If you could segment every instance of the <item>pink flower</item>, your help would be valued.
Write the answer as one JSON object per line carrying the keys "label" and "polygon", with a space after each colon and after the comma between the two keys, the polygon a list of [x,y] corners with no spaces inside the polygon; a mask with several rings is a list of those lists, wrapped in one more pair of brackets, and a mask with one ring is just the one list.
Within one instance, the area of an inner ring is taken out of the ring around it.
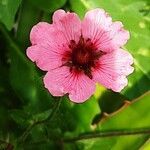
{"label": "pink flower", "polygon": [[131,54],[121,48],[125,44],[129,38],[129,32],[124,29],[122,23],[118,21],[113,22],[110,16],[102,9],[95,9],[87,12],[82,22],[79,18],[75,13],[66,12],[62,10],[58,10],[54,13],[53,18],[53,23],[51,24],[44,22],[39,23],[33,27],[30,34],[30,38],[32,46],[27,49],[27,55],[32,61],[36,63],[39,68],[47,72],[44,78],[44,82],[45,86],[53,96],[62,96],[65,94],[69,94],[70,100],[77,103],[81,103],[88,99],[95,91],[95,83],[99,83],[107,88],[117,92],[120,92],[127,84],[127,80],[126,76],[133,72],[134,68],[130,65],[134,62]]}

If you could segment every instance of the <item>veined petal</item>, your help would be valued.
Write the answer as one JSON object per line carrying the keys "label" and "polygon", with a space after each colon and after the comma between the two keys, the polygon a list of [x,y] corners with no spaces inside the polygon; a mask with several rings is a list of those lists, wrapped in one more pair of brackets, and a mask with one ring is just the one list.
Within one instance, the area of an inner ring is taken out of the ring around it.
{"label": "veined petal", "polygon": [[62,18],[66,16],[66,12],[64,10],[60,9],[61,10],[58,10],[54,12],[52,20],[53,20],[53,23],[55,23],[59,22]]}
{"label": "veined petal", "polygon": [[106,87],[106,88],[111,89],[114,91],[119,92],[127,85],[127,81],[126,76],[132,73],[134,69],[133,68],[131,65],[133,62],[133,57],[126,51],[119,49],[107,54],[102,56],[99,60],[99,68],[93,70],[93,77],[96,82],[98,82]]}
{"label": "veined petal", "polygon": [[90,78],[83,74],[82,74],[78,76],[77,76],[73,82],[72,85],[72,89],[69,93],[69,97],[71,101],[78,103],[82,103],[88,99],[89,99],[91,95],[95,92],[95,82],[90,79]]}
{"label": "veined petal", "polygon": [[65,66],[61,67],[60,67],[56,69],[54,69],[50,71],[45,75],[44,80],[45,88],[47,88],[52,95],[55,96],[62,96],[67,93],[68,93],[69,89],[70,90],[72,82],[71,82],[73,77],[69,70],[69,68]]}
{"label": "veined petal", "polygon": [[117,46],[120,47],[124,45],[124,43],[125,45],[127,41],[130,37],[129,31],[128,31],[123,28],[123,24],[119,21],[115,21],[117,22],[113,22],[113,24],[111,26],[111,30],[110,35],[112,39],[112,43]]}
{"label": "veined petal", "polygon": [[103,36],[104,33],[108,31],[111,24],[112,24],[112,20],[110,16],[102,9],[97,9],[99,8],[88,11],[85,15],[84,19],[82,23],[82,33],[84,38],[88,39],[88,38],[92,40],[93,43],[97,41],[101,36]]}
{"label": "veined petal", "polygon": [[70,100],[77,103],[81,103],[88,99],[94,92],[95,90],[95,85],[94,81],[93,81],[83,74],[77,74],[73,72],[71,73],[68,67],[63,66],[63,67],[58,68],[51,71],[47,73],[45,77],[44,78],[44,82],[45,86],[53,96],[61,96],[68,93],[69,95]]}
{"label": "veined petal", "polygon": [[44,22],[39,22],[38,24],[34,25],[30,33],[30,40],[32,44],[32,45],[39,44],[45,41],[49,41],[51,40],[50,36],[53,31],[54,33],[54,29],[55,30],[51,24]]}
{"label": "veined petal", "polygon": [[115,23],[114,21],[110,27],[110,31],[105,32],[95,43],[95,44],[98,48],[100,50],[107,52],[109,52],[119,48],[126,44],[127,41],[130,37],[129,31],[128,31],[123,28],[123,24],[121,22],[117,21]]}
{"label": "veined petal", "polygon": [[122,23],[118,21],[114,22],[112,22],[112,20],[110,16],[102,9],[93,9],[95,10],[88,11],[86,14],[82,24],[82,31],[83,37],[87,39],[89,38],[97,48],[97,49],[105,52],[109,52],[119,48],[125,44],[129,38],[129,32],[124,29]]}
{"label": "veined petal", "polygon": [[54,50],[58,52],[59,52],[60,48],[58,47],[61,47],[65,45],[66,46],[67,46],[67,42],[63,34],[54,27],[54,25],[46,23],[47,22],[41,22],[39,23],[32,28],[30,35],[30,40],[33,46],[34,45],[39,45],[44,47],[48,49]]}
{"label": "veined petal", "polygon": [[60,53],[56,53],[53,51],[50,50],[52,49],[47,49],[39,45],[35,45],[35,46],[28,47],[27,52],[27,56],[34,62],[36,62],[37,66],[41,69],[45,71],[49,71],[50,70],[58,67],[62,65],[62,54]]}
{"label": "veined petal", "polygon": [[57,27],[57,31],[58,30],[63,34],[65,38],[68,43],[69,45],[70,43],[70,41],[73,40],[77,42],[78,42],[81,35],[81,22],[78,16],[76,15],[78,14],[67,12],[67,13],[62,10],[58,10],[54,13],[53,18],[53,26],[54,24],[56,29]]}

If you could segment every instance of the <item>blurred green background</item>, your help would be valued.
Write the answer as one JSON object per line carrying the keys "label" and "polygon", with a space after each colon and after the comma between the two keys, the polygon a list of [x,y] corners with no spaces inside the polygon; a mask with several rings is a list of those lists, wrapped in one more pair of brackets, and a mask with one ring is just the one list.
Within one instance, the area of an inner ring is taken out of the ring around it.
{"label": "blurred green background", "polygon": [[[20,150],[54,150],[52,149],[69,150],[150,150],[150,130],[150,55],[150,0],[0,0],[0,150],[11,150],[15,149]],[[29,38],[29,33],[33,25],[41,21],[51,22],[51,18],[54,11],[60,8],[70,11],[74,11],[82,18],[87,10],[98,7],[102,8],[109,12],[113,19],[122,21],[126,29],[130,31],[131,37],[125,48],[129,50],[132,54],[134,58],[134,62],[135,72],[128,77],[129,83],[127,87],[120,93],[115,93],[100,86],[98,86],[95,94],[89,100],[82,104],[74,104],[69,101],[67,97],[63,97],[61,101],[51,96],[43,86],[42,79],[45,73],[40,71],[26,56],[26,48],[30,45]],[[109,132],[119,131],[120,132],[136,132],[137,129],[146,134],[141,134],[121,136],[109,136]],[[102,132],[108,136],[105,137],[101,135]],[[97,134],[98,138],[94,138]]]}

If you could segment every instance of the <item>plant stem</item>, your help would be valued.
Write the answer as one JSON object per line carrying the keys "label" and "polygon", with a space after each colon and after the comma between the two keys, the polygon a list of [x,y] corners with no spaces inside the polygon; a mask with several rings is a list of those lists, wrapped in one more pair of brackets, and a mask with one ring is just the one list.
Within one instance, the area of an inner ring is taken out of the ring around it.
{"label": "plant stem", "polygon": [[62,97],[60,97],[56,99],[55,102],[54,106],[51,113],[47,119],[40,121],[33,122],[29,127],[28,125],[28,127],[21,136],[20,139],[20,143],[25,141],[30,132],[33,128],[35,126],[39,124],[42,124],[48,121],[51,121],[57,112],[60,106],[61,100],[62,102]]}
{"label": "plant stem", "polygon": [[74,142],[83,140],[87,140],[95,138],[101,138],[110,137],[123,136],[132,135],[136,135],[145,134],[150,135],[150,129],[134,129],[130,130],[123,130],[119,131],[121,130],[112,131],[108,131],[96,133],[91,133],[80,135],[77,137],[70,138],[66,139],[64,139],[64,142]]}

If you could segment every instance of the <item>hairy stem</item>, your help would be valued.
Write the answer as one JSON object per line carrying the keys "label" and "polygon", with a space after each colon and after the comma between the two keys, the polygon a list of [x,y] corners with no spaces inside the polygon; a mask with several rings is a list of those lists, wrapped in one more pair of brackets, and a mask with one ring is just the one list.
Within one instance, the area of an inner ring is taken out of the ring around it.
{"label": "hairy stem", "polygon": [[98,138],[113,137],[120,136],[135,135],[145,134],[150,135],[150,129],[134,129],[130,130],[121,130],[109,131],[94,133],[88,133],[80,135],[77,137],[70,138],[66,139],[64,139],[64,142],[74,142],[89,139]]}

